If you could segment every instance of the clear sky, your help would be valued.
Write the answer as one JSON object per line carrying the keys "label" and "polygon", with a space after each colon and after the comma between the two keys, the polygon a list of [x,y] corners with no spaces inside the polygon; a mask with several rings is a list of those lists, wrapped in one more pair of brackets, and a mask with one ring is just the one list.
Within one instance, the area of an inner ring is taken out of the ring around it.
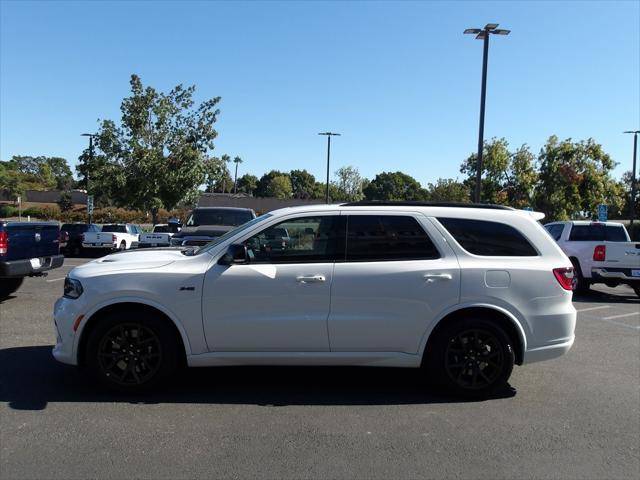
{"label": "clear sky", "polygon": [[459,163],[476,149],[483,43],[461,31],[494,22],[513,31],[509,37],[491,37],[485,137],[505,137],[513,148],[527,142],[536,154],[550,134],[577,139],[595,138],[620,165],[615,172],[617,177],[631,168],[632,140],[623,130],[640,129],[640,1],[494,2],[308,2],[46,1],[0,1],[0,159],[7,160],[14,155],[63,156],[74,165],[87,140],[79,134],[96,130],[98,118],[120,120],[119,102],[129,93],[129,75],[136,72],[145,83],[165,91],[179,83],[197,85],[196,99],[222,96],[215,154],[240,155],[244,160],[239,174],[305,168],[323,180],[326,157],[326,139],[316,134],[329,129],[343,134],[332,142],[332,168],[352,164],[369,178],[382,171],[404,170],[425,185],[441,177],[459,177]]}

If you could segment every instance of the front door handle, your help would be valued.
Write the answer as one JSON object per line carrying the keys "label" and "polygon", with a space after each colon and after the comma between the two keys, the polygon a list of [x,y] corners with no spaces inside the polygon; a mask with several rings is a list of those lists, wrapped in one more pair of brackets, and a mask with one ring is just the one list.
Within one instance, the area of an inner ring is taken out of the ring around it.
{"label": "front door handle", "polygon": [[296,281],[300,283],[316,283],[325,282],[326,280],[325,276],[323,275],[314,275],[310,276],[298,276],[296,277]]}
{"label": "front door handle", "polygon": [[437,274],[426,274],[422,277],[426,280],[427,283],[433,283],[434,281],[443,280],[452,280],[452,275],[448,273],[439,273]]}

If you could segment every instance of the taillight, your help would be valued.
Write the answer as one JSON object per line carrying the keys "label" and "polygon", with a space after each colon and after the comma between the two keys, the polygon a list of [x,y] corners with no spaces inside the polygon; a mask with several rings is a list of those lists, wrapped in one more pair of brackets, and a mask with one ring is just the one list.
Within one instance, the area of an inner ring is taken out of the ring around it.
{"label": "taillight", "polygon": [[597,245],[594,249],[593,256],[593,260],[596,261],[605,261],[606,253],[606,246],[604,245]]}
{"label": "taillight", "polygon": [[553,273],[557,280],[560,284],[565,290],[573,290],[574,271],[574,267],[565,267],[563,268],[557,268],[553,269]]}
{"label": "taillight", "polygon": [[8,236],[8,232],[4,231],[3,231],[1,232],[0,233],[0,255],[6,255],[8,252],[9,240]]}
{"label": "taillight", "polygon": [[114,234],[112,234],[112,242],[116,242],[117,240],[117,236]]}

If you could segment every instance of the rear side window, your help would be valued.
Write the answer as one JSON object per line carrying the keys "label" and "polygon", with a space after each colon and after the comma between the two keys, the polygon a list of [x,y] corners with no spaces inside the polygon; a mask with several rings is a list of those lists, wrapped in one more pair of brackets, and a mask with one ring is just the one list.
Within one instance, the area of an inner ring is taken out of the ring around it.
{"label": "rear side window", "polygon": [[451,218],[438,218],[438,220],[464,249],[470,253],[482,256],[538,256],[537,252],[526,238],[517,230],[509,225],[497,222],[478,220]]}
{"label": "rear side window", "polygon": [[349,215],[347,222],[347,238],[346,261],[387,261],[432,259],[439,258],[439,254],[431,240],[415,218],[408,216]]}
{"label": "rear side window", "polygon": [[628,240],[623,226],[616,226],[610,225],[606,226],[602,224],[595,223],[588,225],[573,225],[569,238],[570,241],[602,241],[625,242]]}
{"label": "rear side window", "polygon": [[104,225],[102,229],[102,232],[107,232],[107,233],[111,232],[116,233],[127,233],[126,227],[127,226],[123,225],[111,224],[113,225]]}
{"label": "rear side window", "polygon": [[557,225],[550,225],[545,227],[550,234],[554,240],[558,241],[560,238],[562,234],[564,229],[564,225],[560,224],[555,224]]}

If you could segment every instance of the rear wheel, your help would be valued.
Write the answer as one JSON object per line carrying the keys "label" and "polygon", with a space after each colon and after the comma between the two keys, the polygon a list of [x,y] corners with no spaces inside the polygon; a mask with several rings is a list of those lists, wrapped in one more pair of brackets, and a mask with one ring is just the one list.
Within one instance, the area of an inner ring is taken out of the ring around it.
{"label": "rear wheel", "polygon": [[639,298],[640,296],[640,286],[636,286],[632,287],[635,293]]}
{"label": "rear wheel", "polygon": [[4,278],[0,279],[0,300],[5,299],[11,294],[18,290],[23,282],[24,278],[20,277],[21,278]]}
{"label": "rear wheel", "polygon": [[589,289],[591,284],[588,280],[583,277],[581,269],[579,264],[576,260],[572,259],[572,263],[574,268],[573,291],[577,294],[586,294]]}
{"label": "rear wheel", "polygon": [[449,322],[440,329],[429,343],[426,361],[426,367],[432,378],[438,383],[457,394],[469,397],[485,397],[505,387],[513,369],[515,358],[511,342],[507,334],[493,320],[482,318],[461,318]]}
{"label": "rear wheel", "polygon": [[88,338],[85,353],[86,364],[91,375],[109,388],[121,391],[134,393],[147,390],[173,374],[179,365],[179,349],[173,332],[164,319],[159,319],[146,312],[133,312],[129,314],[120,312],[101,319]]}
{"label": "rear wheel", "polygon": [[126,248],[126,244],[124,240],[120,243],[119,250],[125,250]]}

